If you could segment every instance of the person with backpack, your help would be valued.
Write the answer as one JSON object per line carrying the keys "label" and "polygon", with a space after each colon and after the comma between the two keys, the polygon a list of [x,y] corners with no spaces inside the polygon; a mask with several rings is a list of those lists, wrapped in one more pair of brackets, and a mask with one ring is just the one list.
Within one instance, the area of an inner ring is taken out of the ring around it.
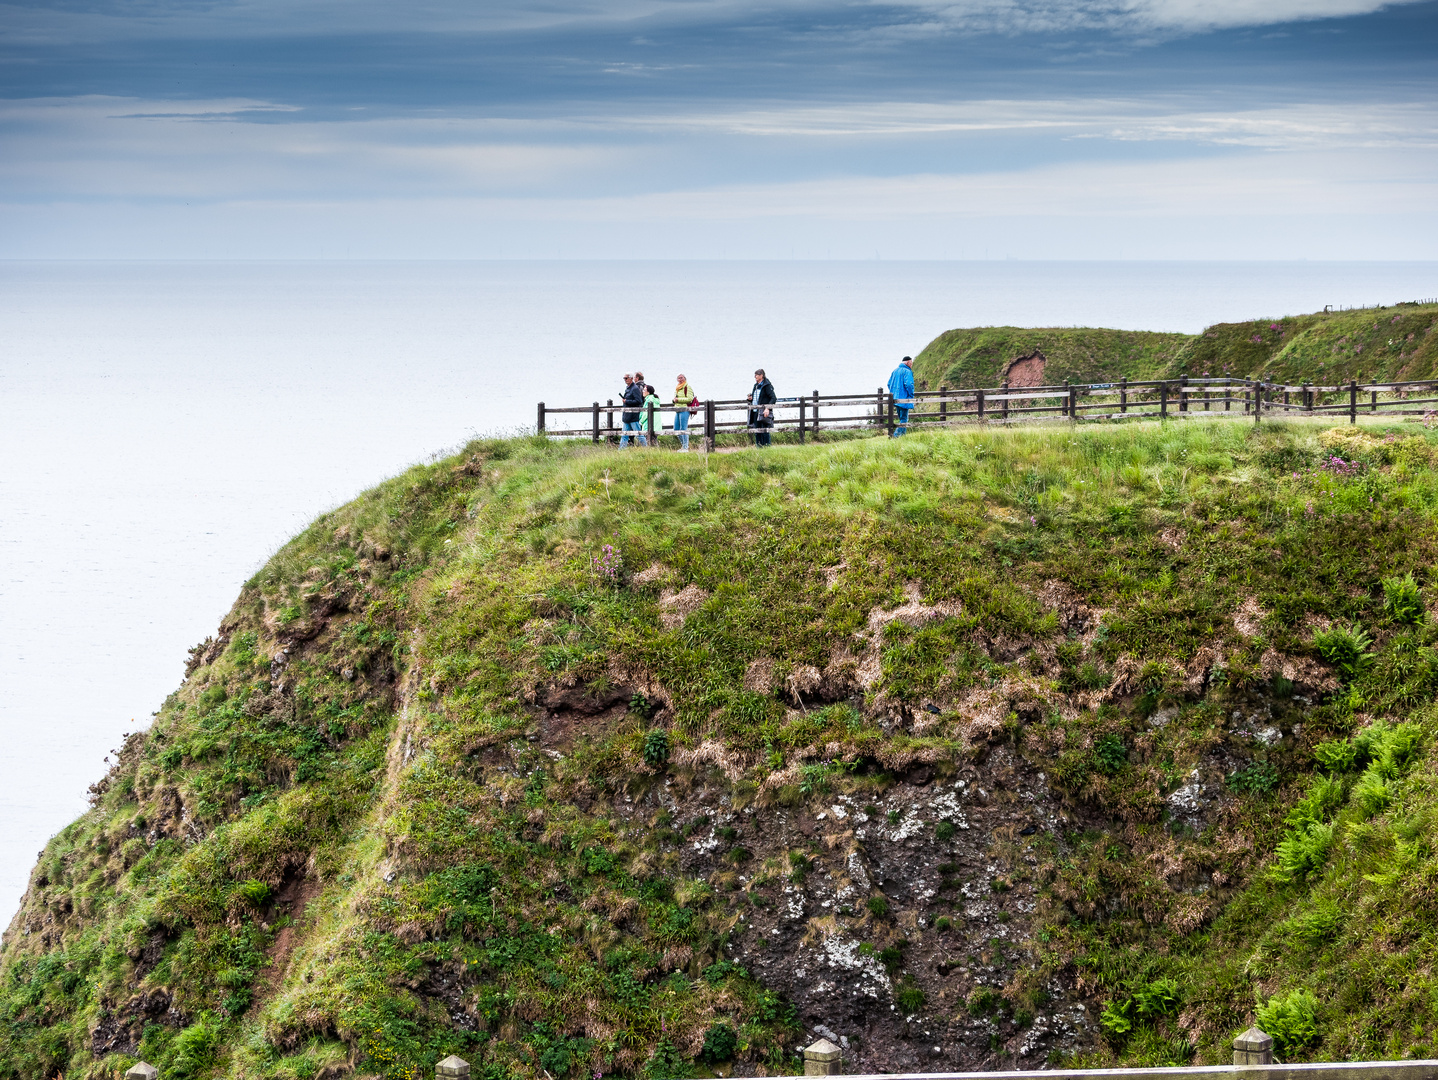
{"label": "person with backpack", "polygon": [[643,383],[637,381],[633,375],[625,373],[624,378],[626,385],[623,395],[624,410],[621,415],[623,430],[619,443],[620,449],[629,446],[630,431],[635,432],[639,445],[647,445],[645,438],[640,426],[641,408],[644,397]]}
{"label": "person with backpack", "polygon": [[898,422],[893,435],[897,437],[905,435],[907,418],[915,403],[915,386],[912,369],[912,358],[905,355],[888,380],[888,389],[898,413]]}
{"label": "person with backpack", "polygon": [[755,446],[769,446],[771,442],[771,435],[768,429],[773,427],[773,406],[777,400],[776,392],[772,384],[767,378],[763,369],[756,369],[755,374],[755,382],[751,392],[748,425],[750,429],[765,429],[753,431]]}
{"label": "person with backpack", "polygon": [[685,375],[679,373],[673,399],[674,411],[673,427],[681,442],[680,450],[686,453],[689,449],[689,422],[692,408],[697,405],[697,396],[686,380]]}
{"label": "person with backpack", "polygon": [[[662,405],[652,384],[644,384],[643,389],[644,395],[641,405],[641,430],[648,433],[650,438],[650,446],[658,448],[658,434],[663,429],[662,414]],[[650,431],[650,421],[652,417],[656,430]],[[641,434],[641,446],[645,435]]]}

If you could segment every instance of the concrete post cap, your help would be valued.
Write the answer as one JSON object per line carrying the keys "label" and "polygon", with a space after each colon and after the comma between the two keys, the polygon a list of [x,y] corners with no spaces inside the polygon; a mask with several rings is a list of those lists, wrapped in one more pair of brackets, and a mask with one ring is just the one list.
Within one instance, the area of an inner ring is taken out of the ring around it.
{"label": "concrete post cap", "polygon": [[1233,1049],[1252,1052],[1259,1052],[1272,1049],[1274,1041],[1272,1037],[1254,1025],[1235,1039],[1233,1043]]}
{"label": "concrete post cap", "polygon": [[822,1038],[805,1049],[804,1054],[806,1059],[829,1061],[838,1059],[842,1052],[841,1048],[826,1038]]}
{"label": "concrete post cap", "polygon": [[456,1055],[451,1055],[437,1064],[435,1070],[436,1077],[443,1078],[468,1078],[470,1074],[470,1064]]}
{"label": "concrete post cap", "polygon": [[158,1075],[158,1068],[143,1061],[139,1061],[125,1073],[125,1080],[154,1080]]}

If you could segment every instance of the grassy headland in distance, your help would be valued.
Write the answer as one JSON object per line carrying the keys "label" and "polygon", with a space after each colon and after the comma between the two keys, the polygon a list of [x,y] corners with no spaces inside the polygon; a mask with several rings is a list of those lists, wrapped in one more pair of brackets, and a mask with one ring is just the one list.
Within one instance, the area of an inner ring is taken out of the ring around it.
{"label": "grassy headland in distance", "polygon": [[1046,362],[1024,365],[1030,384],[1053,384],[1205,376],[1251,377],[1291,383],[1333,384],[1354,381],[1420,380],[1438,378],[1438,337],[1432,332],[1438,319],[1438,303],[1405,303],[1390,306],[1215,324],[1196,335],[1088,328],[1047,328],[987,327],[952,330],[938,336],[915,358],[915,377],[920,389],[999,386],[1012,365],[1038,353]]}

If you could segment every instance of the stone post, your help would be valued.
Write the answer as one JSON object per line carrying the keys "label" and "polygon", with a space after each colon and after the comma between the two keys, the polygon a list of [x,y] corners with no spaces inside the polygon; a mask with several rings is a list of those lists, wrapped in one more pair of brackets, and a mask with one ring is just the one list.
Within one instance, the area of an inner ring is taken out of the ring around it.
{"label": "stone post", "polygon": [[158,1075],[158,1069],[146,1062],[140,1060],[125,1073],[125,1080],[155,1080]]}
{"label": "stone post", "polygon": [[438,1063],[435,1068],[435,1073],[437,1080],[467,1080],[470,1076],[470,1064],[457,1056],[451,1055]]}
{"label": "stone post", "polygon": [[805,1049],[804,1054],[805,1067],[804,1076],[824,1076],[839,1075],[841,1070],[841,1048],[826,1038],[822,1038]]}
{"label": "stone post", "polygon": [[1235,1066],[1266,1065],[1273,1065],[1273,1038],[1255,1026],[1237,1036],[1233,1043]]}

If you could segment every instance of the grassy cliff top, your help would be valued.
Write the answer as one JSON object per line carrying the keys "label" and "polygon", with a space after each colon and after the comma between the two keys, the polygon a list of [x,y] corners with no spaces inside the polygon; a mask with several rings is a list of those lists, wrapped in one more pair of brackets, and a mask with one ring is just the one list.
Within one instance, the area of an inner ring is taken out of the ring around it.
{"label": "grassy cliff top", "polygon": [[115,1076],[142,1057],[171,1077],[417,1076],[457,1052],[488,1079],[786,1073],[819,1023],[849,1039],[851,1069],[1223,1061],[1232,1035],[1259,1018],[1291,1061],[1429,1055],[1436,1022],[1434,731],[1438,632],[1428,614],[1438,500],[1435,435],[1424,430],[1191,424],[946,432],[699,457],[528,440],[474,442],[452,458],[412,469],[316,521],[248,582],[217,635],[193,650],[187,679],[93,789],[93,808],[48,843],[0,952],[0,1077]]}
{"label": "grassy cliff top", "polygon": [[1297,383],[1438,379],[1438,305],[1400,304],[1389,307],[1214,324],[1198,335],[1077,328],[988,327],[952,330],[938,336],[916,357],[915,372],[920,388],[999,386],[1013,361],[1040,351],[1046,359],[1043,382],[1054,384],[1205,375],[1261,378]]}

